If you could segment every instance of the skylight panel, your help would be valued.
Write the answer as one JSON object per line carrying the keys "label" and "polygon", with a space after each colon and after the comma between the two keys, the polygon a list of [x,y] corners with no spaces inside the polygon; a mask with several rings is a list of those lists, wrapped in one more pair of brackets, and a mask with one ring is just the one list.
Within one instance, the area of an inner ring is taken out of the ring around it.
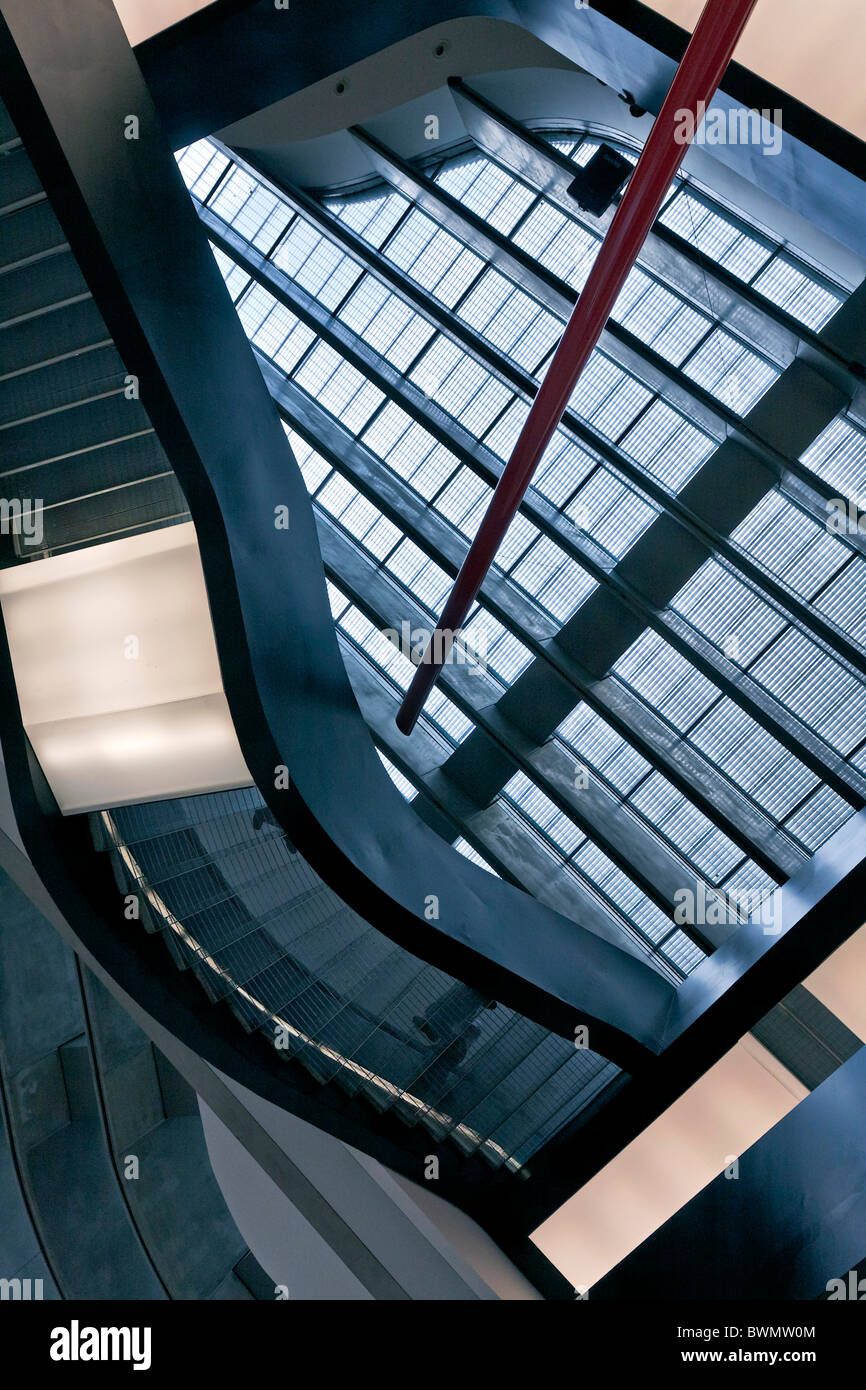
{"label": "skylight panel", "polygon": [[808,600],[844,566],[851,554],[840,541],[800,510],[777,490],[766,495],[732,534],[732,540],[801,597]]}
{"label": "skylight panel", "polygon": [[475,427],[471,432],[481,434],[508,402],[510,395],[508,389],[491,377],[489,372],[450,341],[439,335],[410,373],[410,380],[428,394],[437,405],[469,428],[468,419]]}
{"label": "skylight panel", "polygon": [[641,291],[627,309],[623,309],[619,300],[613,311],[613,317],[643,342],[678,367],[710,328],[711,322],[707,317],[683,302],[681,298],[638,270],[632,272],[630,280],[643,280]]}
{"label": "skylight panel", "polygon": [[265,319],[277,306],[277,301],[265,288],[257,284],[251,284],[250,289],[236,307],[239,317],[248,337],[252,338]]}
{"label": "skylight panel", "polygon": [[206,200],[218,180],[230,163],[228,157],[216,149],[208,139],[203,139],[186,148],[176,156],[178,166],[190,193],[202,202]]}
{"label": "skylight panel", "polygon": [[679,851],[714,885],[719,885],[743,864],[745,857],[742,851],[675,787],[660,774],[653,772],[635,791],[629,803],[674,844]]}
{"label": "skylight panel", "polygon": [[818,778],[766,731],[730,700],[723,697],[691,732],[690,736],[695,745],[723,770],[737,786],[751,796],[773,818],[782,822],[818,784]]}
{"label": "skylight panel", "polygon": [[243,207],[259,185],[257,181],[238,167],[236,165],[217,189],[209,206],[215,214],[231,225]]}
{"label": "skylight panel", "polygon": [[291,220],[292,215],[283,202],[259,183],[254,187],[249,196],[233,217],[232,226],[247,241],[261,249],[269,249]]}
{"label": "skylight panel", "polygon": [[578,768],[593,768],[661,835],[714,884],[719,884],[746,862],[743,852],[679,791],[659,773],[591,708],[582,702],[560,725],[555,735],[576,758]]}
{"label": "skylight panel", "polygon": [[746,415],[780,375],[780,369],[771,365],[722,329],[716,329],[687,362],[683,369],[689,378],[741,415]]}
{"label": "skylight panel", "polygon": [[216,262],[232,300],[237,301],[243,292],[251,284],[251,277],[237,265],[217,247],[213,243],[209,243]]}
{"label": "skylight panel", "polygon": [[[399,441],[403,440],[413,426],[412,418],[398,406],[391,401],[387,401],[364,431],[362,437],[364,445],[381,458],[386,457],[389,452]],[[432,437],[420,426],[414,425],[415,429],[420,430],[432,446]]]}
{"label": "skylight panel", "polygon": [[822,785],[787,821],[786,829],[793,835],[811,852],[817,850],[853,813],[852,807],[827,786]]}
{"label": "skylight panel", "polygon": [[410,206],[407,200],[400,193],[388,192],[345,199],[328,199],[325,204],[328,209],[363,239],[375,247],[380,248]]}
{"label": "skylight panel", "polygon": [[471,165],[471,178],[464,177],[468,170],[464,167],[459,172],[462,177],[452,178],[448,165],[436,175],[436,181],[470,210],[501,232],[507,235],[536,197],[530,189],[519,183],[500,167],[481,157]]}
{"label": "skylight panel", "polygon": [[388,401],[362,434],[362,442],[382,459],[393,472],[410,484],[426,500],[431,500],[446,484],[459,468],[457,460],[443,445],[438,444],[422,426],[414,422],[397,406]]}
{"label": "skylight panel", "polygon": [[448,307],[453,306],[479,273],[485,262],[459,240],[443,229],[428,215],[417,209],[412,209],[383,249],[385,257]]}
{"label": "skylight panel", "polygon": [[295,373],[295,381],[326,409],[354,431],[361,428],[376,407],[384,398],[383,394],[325,343],[319,341]]}
{"label": "skylight panel", "polygon": [[594,711],[584,703],[580,703],[558,727],[555,733],[581,760],[585,759],[597,770],[622,794],[627,795],[651,770],[651,765],[639,754]]}
{"label": "skylight panel", "polygon": [[283,428],[287,436],[295,458],[300,468],[309,494],[314,494],[332,471],[331,465],[320,455],[299,435],[284,424]]}
{"label": "skylight panel", "polygon": [[[347,255],[325,236],[316,234],[316,239],[302,262],[291,276],[301,288],[314,297],[327,309],[332,310],[337,306],[362,274],[361,268],[355,260]],[[281,264],[282,244],[273,257],[275,263],[289,275],[288,269]],[[295,257],[300,248],[293,244],[292,251]]]}
{"label": "skylight panel", "polygon": [[850,752],[866,735],[866,687],[806,635],[795,628],[715,560],[707,561],[675,598],[670,606],[748,671],[771,694],[840,751]]}
{"label": "skylight panel", "polygon": [[[484,437],[484,445],[501,459],[507,461],[512,452],[529,412],[529,404],[516,396],[509,406],[500,416]],[[559,430],[554,434],[554,439],[564,438]]]}
{"label": "skylight panel", "polygon": [[623,370],[605,354],[595,350],[591,356],[579,380],[570,402],[570,407],[576,414],[590,420],[622,382],[624,375]]}
{"label": "skylight panel", "polygon": [[[515,289],[514,283],[492,267],[487,267],[459,309],[458,316],[479,333],[484,333],[488,326],[505,303],[513,296]],[[526,296],[527,303],[537,309],[537,305]]]}
{"label": "skylight panel", "polygon": [[580,489],[564,512],[612,556],[619,558],[626,553],[657,516],[657,510],[606,469],[598,468]]}
{"label": "skylight panel", "polygon": [[[325,240],[323,235],[308,219],[298,216],[274,252],[271,259],[274,265],[290,277],[294,279]],[[359,276],[362,268],[354,262]]]}
{"label": "skylight panel", "polygon": [[866,645],[866,563],[859,558],[849,561],[847,566],[815,601],[815,607],[840,629],[862,646]]}
{"label": "skylight panel", "polygon": [[389,776],[403,796],[410,803],[417,795],[417,789],[409,779],[377,748],[377,754]]}
{"label": "skylight panel", "polygon": [[262,352],[287,371],[300,361],[317,338],[315,333],[305,325],[301,324],[294,315],[261,287],[253,284],[235,306],[249,339]]}
{"label": "skylight panel", "polygon": [[495,877],[499,878],[500,876],[492,866],[462,837],[458,837],[453,844],[454,849],[466,858],[477,865],[482,868]]}
{"label": "skylight panel", "polygon": [[272,355],[272,360],[287,376],[291,374],[316,340],[316,335],[308,326],[296,320],[293,326],[279,347]]}
{"label": "skylight panel", "polygon": [[[533,487],[557,507],[562,507],[580,485],[600,464],[596,456],[567,438],[561,430],[555,433],[542,457],[538,471],[533,480]],[[639,509],[641,504],[635,493],[629,498],[629,505],[636,505]],[[583,522],[573,517],[576,525],[584,526]]]}
{"label": "skylight panel", "polygon": [[506,686],[510,686],[530,664],[533,659],[531,652],[512,632],[484,608],[476,605],[472,610],[463,626],[462,631],[471,650],[476,655],[481,666],[489,668]]}
{"label": "skylight panel", "polygon": [[761,240],[747,233],[717,210],[713,210],[683,187],[662,212],[659,221],[740,279],[747,281],[770,259],[773,250]]}
{"label": "skylight panel", "polygon": [[662,948],[662,954],[669,960],[685,975],[690,974],[706,957],[699,947],[686,936],[682,931],[676,930],[666,939]]}
{"label": "skylight panel", "polygon": [[453,197],[459,199],[478,175],[486,161],[479,152],[471,152],[446,161],[436,175],[435,182]]}
{"label": "skylight panel", "polygon": [[754,282],[754,288],[794,317],[817,332],[823,328],[843,302],[843,296],[822,286],[783,255],[778,255]]}
{"label": "skylight panel", "polygon": [[414,594],[431,614],[437,611],[451,587],[452,580],[448,574],[411,540],[404,538],[386,562],[386,568]]}
{"label": "skylight panel", "polygon": [[468,468],[461,466],[441,494],[435,500],[435,508],[466,536],[473,537],[488,505],[493,490]]}
{"label": "skylight panel", "polygon": [[372,276],[366,276],[339,311],[338,317],[371,348],[385,358],[401,372],[407,369],[435,333],[433,327],[400,298]]}
{"label": "skylight panel", "polygon": [[785,633],[752,668],[751,674],[772,694],[845,757],[866,738],[866,686],[823,651],[804,633],[789,627]]}
{"label": "skylight panel", "polygon": [[528,593],[533,596],[542,607],[564,624],[586,598],[597,586],[596,581],[574,561],[569,558],[549,537],[542,536],[511,572],[512,579]]}
{"label": "skylight panel", "polygon": [[[585,167],[600,147],[600,142],[590,137],[585,137],[575,146],[572,141],[563,142],[572,148],[566,152],[570,152],[573,162],[581,167]],[[555,140],[553,143],[558,144]]]}
{"label": "skylight panel", "polygon": [[518,771],[506,785],[502,794],[520,808],[524,815],[539,829],[567,856],[585,841],[586,837],[524,773]]}
{"label": "skylight panel", "polygon": [[668,918],[616,864],[596,845],[587,839],[573,859],[575,866],[601,890],[616,906],[623,915],[636,926],[646,938],[656,945],[671,932],[672,923]]}
{"label": "skylight panel", "polygon": [[866,430],[858,428],[844,416],[840,415],[825,429],[801,457],[801,461],[814,473],[839,491],[842,497],[858,500],[861,506],[866,505]]}
{"label": "skylight panel", "polygon": [[526,516],[518,512],[510,524],[494,558],[494,564],[507,571],[527,550],[539,535],[539,530]]}
{"label": "skylight panel", "polygon": [[423,707],[423,712],[458,746],[473,732],[474,723],[458,709],[441,691],[434,687]]}
{"label": "skylight panel", "polygon": [[755,593],[712,558],[702,566],[672,600],[671,607],[722,651],[739,665],[747,667],[787,625],[785,618],[760,599]]}
{"label": "skylight panel", "polygon": [[402,532],[395,526],[367,499],[337,474],[333,473],[331,479],[317,495],[316,500],[338,520],[342,526],[378,560],[383,560],[401,540]]}
{"label": "skylight panel", "polygon": [[654,632],[647,630],[629,648],[613,667],[614,673],[634,690],[653,708],[663,713],[668,722],[681,731],[689,727],[718,697],[718,689]]}

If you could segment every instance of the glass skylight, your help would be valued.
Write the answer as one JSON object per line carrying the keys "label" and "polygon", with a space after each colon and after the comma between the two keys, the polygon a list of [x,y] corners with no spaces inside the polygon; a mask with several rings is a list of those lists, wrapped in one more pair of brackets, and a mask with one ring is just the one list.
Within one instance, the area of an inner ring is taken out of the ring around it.
{"label": "glass skylight", "polygon": [[[561,297],[550,300],[543,279],[518,285],[478,251],[393,189],[325,199],[320,219],[238,166],[206,141],[182,153],[179,163],[192,192],[298,288],[287,296],[256,283],[220,249],[214,254],[249,338],[309,400],[341,427],[422,506],[468,541],[475,535],[490,499],[490,456],[507,461],[529,409],[503,359],[538,381],[562,333]],[[599,587],[599,570],[622,561],[660,515],[659,492],[679,493],[711,458],[726,430],[708,425],[699,392],[737,415],[747,415],[783,370],[758,341],[748,341],[639,264],[627,279],[612,318],[640,351],[627,370],[607,348],[594,351],[569,407],[578,424],[555,431],[523,507],[496,554],[494,576],[505,580],[514,604],[507,623],[477,603],[464,629],[468,643],[485,658],[486,689],[503,693],[529,669],[541,620],[552,638]],[[866,772],[866,687],[761,592],[753,565],[859,642],[866,638],[866,586],[862,559],[776,489],[761,500],[730,538],[745,560],[741,574],[728,557],[708,559],[669,605],[683,631],[712,644],[838,753]],[[822,843],[855,809],[657,633],[649,628],[615,663],[609,680],[629,690],[807,853]],[[394,611],[370,616],[328,577],[332,608],[340,637],[400,695],[412,680],[413,664],[379,629],[399,625],[401,592],[433,627],[452,580],[430,542],[405,534],[393,503],[383,512],[366,474],[355,482],[316,450],[314,436],[285,427],[316,508],[345,534],[374,572],[388,575]],[[653,766],[637,733],[634,746],[583,701],[555,729],[554,741],[622,802],[624,819],[638,818],[669,855],[718,888],[773,887],[773,879],[711,819],[712,801],[696,783],[692,800]],[[522,770],[496,798],[674,979],[691,970],[703,954],[642,889]],[[674,238],[700,251],[800,322],[817,331],[845,299],[844,292],[797,255],[685,183],[676,183],[658,220]],[[479,153],[446,157],[432,175],[444,192],[576,291],[584,285],[601,241],[596,225],[565,212]],[[851,496],[866,489],[866,433],[841,416],[803,456],[805,467]],[[425,728],[451,750],[473,735],[475,707],[461,694],[459,707],[436,687],[423,708]],[[339,243],[337,223],[351,230],[429,299],[403,294]],[[548,137],[581,165],[598,146],[592,138]],[[322,337],[282,301],[309,305],[312,296]],[[681,387],[675,405],[657,390],[663,364]],[[417,788],[381,753],[393,781],[410,800]],[[455,336],[440,331],[431,300],[454,316]],[[381,385],[369,380],[357,363],[381,361]],[[494,872],[462,837],[456,848]],[[467,439],[489,450],[480,468]],[[642,492],[636,468],[656,487]]]}

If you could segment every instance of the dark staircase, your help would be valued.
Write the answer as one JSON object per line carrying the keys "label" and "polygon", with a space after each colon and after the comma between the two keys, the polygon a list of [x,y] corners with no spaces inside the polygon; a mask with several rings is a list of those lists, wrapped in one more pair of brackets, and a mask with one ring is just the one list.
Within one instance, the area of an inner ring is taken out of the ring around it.
{"label": "dark staircase", "polygon": [[282,1059],[296,1058],[321,1085],[336,1085],[380,1112],[391,1111],[409,1126],[422,1125],[437,1141],[450,1140],[465,1154],[479,1153],[493,1166],[519,1167],[616,1073],[616,1068],[423,963],[361,919],[330,890],[286,840],[254,788],[115,809],[90,817],[97,846],[110,852],[120,891],[137,898],[140,920],[147,930],[160,933],[178,968],[192,970],[214,1004],[226,1006],[248,1032],[258,1032]]}
{"label": "dark staircase", "polygon": [[0,563],[7,565],[189,519],[184,497],[138,397],[137,383],[127,373],[5,107],[0,102],[0,473],[2,498],[31,506],[42,516],[38,539],[31,539],[26,528],[8,526],[0,541]]}

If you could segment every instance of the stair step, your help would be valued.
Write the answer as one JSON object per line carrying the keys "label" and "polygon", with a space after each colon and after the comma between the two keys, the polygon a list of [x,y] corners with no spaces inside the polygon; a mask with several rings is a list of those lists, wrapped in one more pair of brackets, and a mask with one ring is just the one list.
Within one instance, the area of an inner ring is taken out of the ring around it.
{"label": "stair step", "polygon": [[[67,250],[50,257],[31,262],[0,275],[0,328],[33,315],[44,317],[44,311],[54,305],[66,302],[88,293],[87,286],[71,251]],[[48,346],[51,342],[50,323],[46,320],[43,326]]]}
{"label": "stair step", "polygon": [[26,467],[53,459],[61,459],[80,451],[121,439],[150,428],[149,421],[139,401],[125,399],[123,393],[69,407],[59,413],[43,417],[36,422],[10,426],[3,430],[1,437],[5,464],[8,469]]}
{"label": "stair step", "polygon": [[113,344],[67,357],[54,364],[0,381],[0,425],[26,421],[41,413],[64,406],[75,400],[123,385],[126,372]]}
{"label": "stair step", "polygon": [[0,101],[0,144],[4,143],[17,136],[17,132],[14,126],[10,115],[4,102]]}
{"label": "stair step", "polygon": [[97,343],[110,342],[110,336],[92,298],[88,298],[56,308],[44,316],[28,319],[0,330],[0,380],[52,363]]}
{"label": "stair step", "polygon": [[23,146],[18,146],[0,155],[0,214],[10,215],[20,207],[37,198],[44,199],[45,195],[37,175]]}
{"label": "stair step", "polygon": [[3,219],[3,231],[0,240],[0,272],[36,256],[47,256],[56,252],[56,248],[65,247],[65,236],[49,202],[46,200],[29,205]]}

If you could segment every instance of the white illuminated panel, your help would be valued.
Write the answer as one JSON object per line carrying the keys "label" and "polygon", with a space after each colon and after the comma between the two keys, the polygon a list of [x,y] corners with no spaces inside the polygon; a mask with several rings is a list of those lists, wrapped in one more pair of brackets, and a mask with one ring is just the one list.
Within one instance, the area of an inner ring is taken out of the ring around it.
{"label": "white illuminated panel", "polygon": [[134,45],[144,41],[164,29],[187,18],[194,13],[210,4],[212,0],[115,0],[115,6],[130,43]]}
{"label": "white illuminated panel", "polygon": [[[862,51],[865,32],[862,0],[823,0],[819,8],[812,0],[761,0],[750,20],[735,56],[738,62],[862,138],[866,135],[866,98],[862,75]],[[652,8],[693,32],[705,0],[648,0]]]}
{"label": "white illuminated panel", "polygon": [[856,1035],[866,1043],[866,926],[864,926],[830,956],[803,984]]}
{"label": "white illuminated panel", "polygon": [[25,729],[61,810],[66,814],[251,784],[236,737],[223,690],[194,527],[187,523],[41,560],[0,572],[0,594]]}
{"label": "white illuminated panel", "polygon": [[[723,1170],[729,1155],[741,1155],[804,1098],[808,1091],[749,1034],[740,1043],[532,1234],[534,1242],[576,1286],[588,1287],[609,1272]],[[864,926],[802,983],[854,1033],[866,1042],[866,930]]]}
{"label": "white illuminated panel", "polygon": [[532,1240],[575,1286],[584,1291],[604,1276],[725,1169],[732,1156],[738,1157],[808,1095],[807,1089],[751,1037],[747,1036],[533,1233]]}

